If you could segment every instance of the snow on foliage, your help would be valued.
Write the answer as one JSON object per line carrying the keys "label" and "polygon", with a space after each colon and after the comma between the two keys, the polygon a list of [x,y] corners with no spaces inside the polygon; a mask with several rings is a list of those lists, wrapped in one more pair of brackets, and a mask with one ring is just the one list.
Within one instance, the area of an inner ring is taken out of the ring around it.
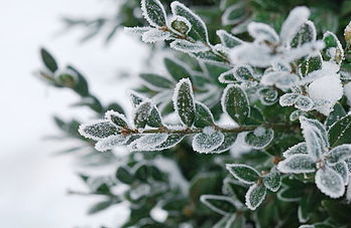
{"label": "snow on foliage", "polygon": [[224,141],[224,137],[223,133],[220,132],[215,130],[211,127],[205,127],[202,133],[197,134],[194,136],[192,145],[195,152],[196,151],[202,153],[209,153],[218,148]]}

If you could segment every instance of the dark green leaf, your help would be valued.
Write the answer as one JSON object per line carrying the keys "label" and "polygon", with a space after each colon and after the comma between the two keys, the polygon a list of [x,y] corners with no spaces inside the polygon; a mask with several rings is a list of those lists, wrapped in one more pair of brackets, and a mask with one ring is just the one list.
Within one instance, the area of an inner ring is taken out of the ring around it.
{"label": "dark green leaf", "polygon": [[58,67],[56,60],[54,58],[46,49],[42,48],[41,49],[40,51],[42,60],[47,69],[54,73],[57,71]]}
{"label": "dark green leaf", "polygon": [[246,94],[240,87],[236,86],[228,86],[225,90],[223,95],[222,98],[222,103],[221,101],[223,111],[227,113],[230,117],[238,123],[243,124],[245,120],[246,120],[250,113],[250,108],[248,99]]}

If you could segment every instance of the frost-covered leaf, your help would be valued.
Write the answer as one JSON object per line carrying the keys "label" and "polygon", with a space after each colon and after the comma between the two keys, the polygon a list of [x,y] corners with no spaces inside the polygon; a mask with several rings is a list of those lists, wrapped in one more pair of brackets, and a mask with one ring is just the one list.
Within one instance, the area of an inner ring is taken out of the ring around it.
{"label": "frost-covered leaf", "polygon": [[136,35],[141,36],[146,32],[154,28],[148,27],[124,27],[124,31],[127,33],[131,34],[132,35]]}
{"label": "frost-covered leaf", "polygon": [[191,127],[193,124],[195,120],[196,109],[192,85],[190,80],[187,78],[188,79],[183,79],[178,82],[174,91],[173,102],[174,108],[179,116],[182,123],[186,126]]}
{"label": "frost-covered leaf", "polygon": [[128,94],[131,102],[134,108],[135,108],[143,102],[147,100],[147,98],[140,94],[136,92],[131,90]]}
{"label": "frost-covered leaf", "polygon": [[345,160],[346,159],[351,158],[351,144],[345,144],[338,146],[334,148],[326,154],[327,160],[328,162],[332,164],[340,162]]}
{"label": "frost-covered leaf", "polygon": [[275,59],[275,56],[271,54],[271,50],[268,46],[262,45],[260,45],[256,43],[250,44],[252,43],[244,43],[235,47],[230,50],[230,57],[232,62],[238,64],[248,64],[257,67],[266,67],[270,66]]}
{"label": "frost-covered leaf", "polygon": [[159,111],[156,107],[155,105],[151,110],[150,114],[147,120],[147,124],[148,126],[158,128],[164,126],[161,115]]}
{"label": "frost-covered leaf", "polygon": [[255,210],[263,201],[266,195],[266,188],[264,185],[260,184],[261,185],[255,184],[250,187],[245,196],[246,201],[245,203],[247,207],[251,210]]}
{"label": "frost-covered leaf", "polygon": [[219,153],[224,152],[231,148],[232,146],[235,142],[237,138],[237,134],[236,133],[232,133],[225,132],[221,133],[224,135],[224,140],[222,144],[217,148],[211,151],[214,153]]}
{"label": "frost-covered leaf", "polygon": [[257,170],[247,165],[243,164],[227,164],[226,167],[229,172],[237,179],[242,182],[246,184],[254,184],[260,177],[260,175]]}
{"label": "frost-covered leaf", "polygon": [[182,78],[186,78],[191,76],[191,74],[190,70],[185,64],[185,63],[180,62],[180,61],[168,58],[164,58],[164,63],[169,74],[177,81],[181,80]]}
{"label": "frost-covered leaf", "polygon": [[110,150],[117,146],[121,146],[125,144],[128,140],[130,137],[131,136],[119,135],[112,135],[97,142],[95,146],[96,150],[103,152],[104,151]]}
{"label": "frost-covered leaf", "polygon": [[301,25],[297,32],[294,36],[290,44],[291,47],[295,48],[300,46],[303,44],[316,40],[316,29],[314,23],[311,21],[306,21],[305,23]]}
{"label": "frost-covered leaf", "polygon": [[134,141],[129,145],[129,149],[133,151],[151,151],[156,147],[160,145],[167,140],[168,136],[167,134],[163,133],[159,133],[155,134],[147,134],[142,136]]}
{"label": "frost-covered leaf", "polygon": [[262,23],[255,22],[251,22],[248,26],[248,31],[251,36],[258,42],[267,42],[273,44],[275,44],[279,42],[279,37],[278,35],[272,27],[266,24]]}
{"label": "frost-covered leaf", "polygon": [[273,192],[277,192],[279,189],[281,185],[281,177],[280,173],[275,169],[277,168],[272,168],[269,174],[265,175],[263,178],[263,183],[265,187]]}
{"label": "frost-covered leaf", "polygon": [[306,142],[308,153],[314,160],[318,160],[321,156],[324,153],[325,149],[329,147],[329,143],[327,137],[327,133],[324,126],[318,121],[301,116],[300,119],[301,126],[304,137]]}
{"label": "frost-covered leaf", "polygon": [[232,70],[233,73],[236,80],[243,82],[248,81],[254,82],[256,80],[254,74],[252,67],[251,67],[247,65],[236,65]]}
{"label": "frost-covered leaf", "polygon": [[271,105],[275,103],[277,101],[278,97],[278,92],[274,88],[268,87],[263,87],[258,90],[258,93],[261,103],[265,105]]}
{"label": "frost-covered leaf", "polygon": [[151,111],[153,106],[152,105],[150,101],[144,101],[134,110],[133,117],[134,125],[138,128],[144,128],[146,124]]}
{"label": "frost-covered leaf", "polygon": [[282,95],[279,100],[279,104],[284,107],[289,106],[290,106],[294,105],[296,101],[299,96],[299,94],[295,93],[287,93],[283,95]]}
{"label": "frost-covered leaf", "polygon": [[162,143],[153,148],[153,150],[158,151],[159,151],[172,148],[173,147],[182,141],[185,136],[182,134],[169,134],[166,140]]}
{"label": "frost-covered leaf", "polygon": [[171,3],[171,9],[173,14],[176,15],[181,16],[185,18],[189,21],[192,26],[190,32],[187,34],[191,37],[196,40],[199,40],[204,42],[209,43],[208,36],[207,28],[206,25],[199,16],[195,14],[188,8],[183,4],[177,1],[175,1]]}
{"label": "frost-covered leaf", "polygon": [[[327,118],[325,122],[325,124],[327,127],[331,127],[334,123],[338,121],[345,116],[346,116],[347,113],[346,112],[342,105],[340,103],[336,103],[333,109],[333,110]],[[330,144],[332,144],[332,143],[329,138]]]}
{"label": "frost-covered leaf", "polygon": [[232,70],[231,70],[221,73],[219,77],[218,78],[219,82],[224,83],[233,83],[237,82],[237,81]]}
{"label": "frost-covered leaf", "polygon": [[233,48],[237,46],[242,44],[243,42],[242,40],[232,35],[226,31],[224,30],[217,30],[216,34],[218,35],[221,41],[221,43],[224,47],[229,48]]}
{"label": "frost-covered leaf", "polygon": [[141,0],[141,7],[144,18],[147,20],[150,25],[157,27],[161,27],[166,25],[167,16],[165,10],[163,6],[159,0]]}
{"label": "frost-covered leaf", "polygon": [[305,173],[310,173],[315,171],[316,170],[316,166],[315,162],[311,156],[303,154],[296,154],[288,157],[284,160],[280,162],[279,162],[277,167],[280,172],[285,173],[292,173],[296,174]]}
{"label": "frost-covered leaf", "polygon": [[328,32],[324,33],[323,40],[325,44],[325,48],[323,51],[323,55],[324,59],[328,61],[332,61],[338,64],[340,64],[342,61],[344,57],[344,51],[342,46],[336,35],[331,32],[327,31]]}
{"label": "frost-covered leaf", "polygon": [[184,17],[180,16],[175,16],[171,18],[169,23],[171,28],[178,32],[182,34],[186,34],[190,31],[192,26],[190,22]]}
{"label": "frost-covered leaf", "polygon": [[194,136],[192,144],[194,151],[202,153],[211,153],[214,149],[218,148],[223,142],[224,140],[224,136],[221,131],[217,131],[212,127],[205,127],[202,133],[199,133]]}
{"label": "frost-covered leaf", "polygon": [[228,86],[227,86],[223,93],[222,100],[221,98],[221,103],[223,111],[227,114],[234,120],[240,124],[244,123],[244,122],[250,114],[250,108],[248,99],[246,94],[240,87],[232,85]]}
{"label": "frost-covered leaf", "polygon": [[150,29],[150,30],[143,33],[142,36],[142,41],[146,43],[153,43],[161,41],[163,41],[169,38],[171,34],[168,32],[157,29]]}
{"label": "frost-covered leaf", "polygon": [[112,135],[116,135],[118,132],[118,127],[114,124],[108,120],[101,120],[99,121],[95,121],[85,124],[80,125],[79,128],[79,133],[83,136],[90,139],[97,140],[95,141],[100,140],[108,137]]}
{"label": "frost-covered leaf", "polygon": [[274,131],[271,129],[267,129],[262,127],[258,127],[253,131],[248,133],[245,138],[245,142],[249,145],[256,149],[261,149],[265,147],[271,142],[274,137]]}
{"label": "frost-covered leaf", "polygon": [[200,200],[203,203],[209,208],[215,212],[220,214],[222,215],[226,215],[230,213],[234,213],[236,210],[235,204],[232,198],[226,196],[216,195],[201,195]]}
{"label": "frost-covered leaf", "polygon": [[203,43],[198,41],[194,42],[192,42],[185,40],[174,40],[170,45],[170,47],[178,51],[180,51],[186,53],[192,53],[205,52],[210,50],[210,48]]}
{"label": "frost-covered leaf", "polygon": [[299,143],[291,147],[286,151],[283,154],[284,157],[286,158],[293,155],[298,154],[303,154],[307,155],[308,154],[307,150],[307,146],[305,142],[301,142],[303,143]]}
{"label": "frost-covered leaf", "polygon": [[299,95],[295,102],[295,107],[300,110],[307,112],[307,111],[311,111],[314,107],[314,103],[312,99],[307,96],[300,95],[300,97]]}
{"label": "frost-covered leaf", "polygon": [[285,187],[280,191],[279,191],[277,195],[279,200],[285,201],[288,202],[296,202],[300,200],[301,196],[305,195],[304,194],[304,192],[300,189],[291,188],[287,187]]}
{"label": "frost-covered leaf", "polygon": [[142,73],[141,75],[140,73],[140,78],[144,80],[148,85],[154,89],[158,90],[169,89],[173,88],[174,87],[173,82],[166,78],[162,76],[156,74],[148,73]]}
{"label": "frost-covered leaf", "polygon": [[280,36],[282,41],[288,44],[290,44],[291,41],[297,33],[302,25],[307,21],[310,14],[309,8],[301,6],[297,7],[290,11],[289,15],[285,21],[284,22],[281,29]]}
{"label": "frost-covered leaf", "polygon": [[304,116],[306,113],[300,110],[296,110],[292,112],[289,116],[289,120],[293,122],[299,120],[300,116]]}
{"label": "frost-covered leaf", "polygon": [[201,128],[208,126],[212,126],[214,124],[214,120],[213,116],[211,112],[207,106],[199,102],[196,102],[196,113],[194,125]]}
{"label": "frost-covered leaf", "polygon": [[334,170],[341,176],[343,180],[345,185],[349,184],[348,183],[349,173],[348,167],[345,161],[340,161],[340,162],[333,164],[335,165],[329,166]]}
{"label": "frost-covered leaf", "polygon": [[279,88],[285,90],[283,89],[288,89],[293,86],[295,85],[295,84],[299,79],[299,77],[295,74],[291,74],[290,72],[280,71],[275,71],[264,74],[262,77],[261,83],[264,85],[268,86],[272,86],[274,85]]}
{"label": "frost-covered leaf", "polygon": [[222,24],[225,25],[231,25],[236,24],[242,21],[247,17],[248,13],[245,8],[245,4],[241,3],[243,2],[238,2],[238,3],[231,6],[226,9],[222,16]]}
{"label": "frost-covered leaf", "polygon": [[345,191],[345,187],[344,182],[341,176],[335,171],[327,166],[325,166],[325,167],[318,170],[315,177],[315,181],[317,186],[320,190],[322,192],[328,196],[332,198],[337,198],[341,197],[344,193]]}
{"label": "frost-covered leaf", "polygon": [[334,123],[330,128],[328,132],[329,140],[330,143],[332,147],[347,143],[351,143],[351,115],[347,115]]}
{"label": "frost-covered leaf", "polygon": [[305,76],[312,72],[322,69],[323,60],[321,54],[318,53],[317,55],[308,56],[299,66],[299,71],[302,76]]}
{"label": "frost-covered leaf", "polygon": [[110,110],[105,113],[105,118],[115,124],[119,127],[126,128],[128,127],[128,122],[125,116],[122,114],[118,112],[111,110]]}

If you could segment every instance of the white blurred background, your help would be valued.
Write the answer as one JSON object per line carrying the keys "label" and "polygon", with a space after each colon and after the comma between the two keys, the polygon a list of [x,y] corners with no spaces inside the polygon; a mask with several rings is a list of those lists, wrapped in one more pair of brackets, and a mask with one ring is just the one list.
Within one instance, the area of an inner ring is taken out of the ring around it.
{"label": "white blurred background", "polygon": [[141,68],[141,59],[145,57],[146,51],[144,46],[122,33],[118,34],[107,48],[104,44],[102,35],[84,44],[77,43],[83,31],[75,30],[67,34],[56,35],[62,32],[63,25],[60,20],[61,16],[67,15],[74,16],[93,16],[103,12],[113,12],[112,0],[0,0],[0,103],[1,107],[0,124],[0,227],[15,228],[96,227],[103,225],[116,227],[123,222],[127,214],[123,205],[110,208],[107,212],[87,217],[86,212],[87,208],[97,200],[89,197],[71,196],[66,194],[67,189],[81,189],[83,185],[75,174],[72,156],[53,156],[54,153],[66,147],[60,142],[44,141],[43,137],[59,133],[52,121],[52,115],[56,114],[67,118],[85,116],[84,109],[74,110],[68,105],[79,100],[71,91],[57,90],[46,86],[33,76],[33,72],[41,66],[39,55],[39,48],[43,46],[53,53],[57,60],[62,64],[71,63],[84,73],[91,85],[91,89],[104,101],[124,100],[126,87],[128,83],[116,77],[118,70],[125,69],[131,69],[136,72]]}

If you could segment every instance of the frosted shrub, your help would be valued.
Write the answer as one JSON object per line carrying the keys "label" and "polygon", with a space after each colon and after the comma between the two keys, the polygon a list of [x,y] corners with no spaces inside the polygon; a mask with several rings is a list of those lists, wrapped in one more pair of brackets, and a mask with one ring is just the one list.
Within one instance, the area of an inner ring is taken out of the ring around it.
{"label": "frosted shrub", "polygon": [[[82,98],[82,105],[87,105],[98,113],[99,119],[79,125],[79,135],[74,136],[90,143],[95,142],[95,150],[106,153],[123,148],[131,154],[119,162],[113,184],[105,184],[108,199],[103,206],[107,207],[123,201],[129,201],[131,205],[131,217],[124,227],[178,227],[182,225],[196,227],[252,227],[299,227],[345,227],[351,223],[350,217],[337,213],[351,210],[350,178],[351,166],[351,115],[347,115],[350,93],[350,74],[346,67],[349,44],[344,48],[336,35],[329,31],[318,31],[313,21],[309,20],[311,12],[308,7],[298,6],[292,9],[286,19],[281,22],[278,31],[270,25],[253,19],[248,12],[241,12],[247,5],[246,0],[224,8],[228,1],[223,1],[222,28],[219,24],[215,32],[210,33],[205,21],[191,9],[176,0],[167,8],[158,0],[141,0],[141,12],[147,23],[144,27],[126,27],[126,31],[136,33],[143,42],[157,44],[164,43],[182,58],[165,57],[163,64],[169,75],[160,75],[158,71],[140,74],[144,86],[128,93],[134,111],[127,117],[119,106],[104,106],[91,94],[81,75],[70,67],[63,71],[68,77],[60,77],[55,59],[43,49],[42,54],[46,69],[40,73],[48,81],[58,87],[68,87],[76,91]],[[149,213],[152,209],[160,207],[168,213],[165,221],[156,221]],[[114,194],[111,188],[123,184],[128,186],[123,194]],[[225,28],[229,25],[238,26],[231,34]],[[349,25],[344,33],[349,41]]]}

